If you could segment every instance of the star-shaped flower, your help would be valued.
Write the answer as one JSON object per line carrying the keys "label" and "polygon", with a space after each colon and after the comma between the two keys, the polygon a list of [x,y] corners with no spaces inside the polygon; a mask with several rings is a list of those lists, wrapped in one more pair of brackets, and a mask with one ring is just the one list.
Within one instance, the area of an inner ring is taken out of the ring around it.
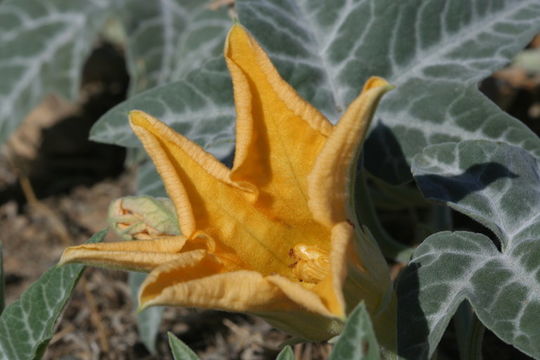
{"label": "star-shaped flower", "polygon": [[232,77],[237,114],[235,159],[231,170],[191,141],[142,111],[130,112],[130,123],[157,168],[176,211],[182,235],[164,234],[159,236],[146,234],[150,239],[76,246],[65,250],[61,263],[76,262],[150,272],[139,293],[141,306],[172,305],[249,312],[263,317],[273,324],[301,337],[314,340],[326,339],[339,333],[346,313],[360,300],[365,300],[375,319],[376,329],[392,323],[392,291],[385,262],[369,235],[358,225],[351,204],[350,184],[360,147],[379,99],[390,87],[385,80],[375,77],[368,80],[358,98],[354,100],[335,127],[323,115],[303,99],[280,76],[256,41],[239,25],[233,25],[225,45],[225,57]]}

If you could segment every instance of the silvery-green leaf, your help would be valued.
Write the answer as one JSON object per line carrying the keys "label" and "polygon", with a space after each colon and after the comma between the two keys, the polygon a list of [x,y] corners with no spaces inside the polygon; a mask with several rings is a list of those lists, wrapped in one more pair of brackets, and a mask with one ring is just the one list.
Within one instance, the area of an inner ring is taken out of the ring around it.
{"label": "silvery-green leaf", "polygon": [[535,237],[540,237],[540,161],[521,148],[499,143],[478,140],[458,143],[451,143],[430,146],[414,159],[412,170],[418,185],[427,198],[445,202],[451,207],[474,219],[488,228],[496,235],[501,244],[503,251],[509,251]]}
{"label": "silvery-green leaf", "polygon": [[287,345],[282,349],[276,358],[276,360],[294,360],[295,358],[294,353],[290,345]]}
{"label": "silvery-green leaf", "polygon": [[[142,341],[151,354],[156,354],[156,340],[161,322],[162,319],[163,307],[151,307],[137,313],[137,328]],[[130,272],[128,278],[128,282],[131,292],[131,299],[134,304],[138,304],[138,294],[140,286],[146,278],[147,273]]]}
{"label": "silvery-green leaf", "polygon": [[540,358],[540,256],[540,161],[523,149],[505,144],[477,140],[429,146],[413,160],[413,175],[426,197],[445,202],[453,208],[473,218],[491,230],[497,239],[490,239],[484,235],[467,232],[443,232],[430,236],[416,251],[413,259],[399,282],[400,349],[412,358],[426,359],[434,350],[458,305],[465,299],[469,301],[483,324],[503,340],[534,357]]}
{"label": "silvery-green leaf", "polygon": [[168,334],[169,343],[173,356],[174,360],[199,360],[199,357],[184,343],[173,334],[170,331]]}
{"label": "silvery-green leaf", "polygon": [[199,67],[201,61],[215,56],[222,51],[226,30],[230,25],[226,9],[210,10],[207,2],[198,0],[161,0],[151,1],[125,0],[120,15],[123,22],[128,40],[127,46],[129,66],[132,79],[132,92],[138,92],[181,79],[194,68]]}
{"label": "silvery-green leaf", "polygon": [[351,313],[348,318],[343,331],[339,337],[331,354],[328,360],[340,360],[344,359],[353,360],[376,360],[381,359],[379,347],[371,322],[370,318],[364,303],[360,303]]}
{"label": "silvery-green leaf", "polygon": [[[84,268],[83,265],[74,264],[53,267],[44,274],[25,291],[18,300],[6,307],[4,311],[0,316],[0,360],[23,360],[40,359],[47,345],[54,333],[56,323],[69,299],[74,288]],[[88,242],[101,242],[106,235],[106,231],[102,231],[93,235]]]}
{"label": "silvery-green leaf", "polygon": [[402,276],[399,285],[400,300],[399,305],[399,336],[401,355],[408,359],[427,359],[436,347],[458,305],[465,299],[470,301],[482,323],[503,340],[513,345],[522,351],[536,358],[540,358],[540,281],[536,275],[540,272],[540,242],[536,239],[523,244],[511,252],[501,253],[494,245],[492,240],[483,235],[469,232],[442,232],[427,238],[418,249],[413,260]]}
{"label": "silvery-green leaf", "polygon": [[137,193],[143,195],[147,195],[159,197],[162,196],[166,196],[166,192],[162,181],[157,172],[153,163],[149,160],[148,160],[139,165],[137,170],[136,183]]}
{"label": "silvery-green leaf", "polygon": [[111,7],[109,1],[99,0],[57,0],[47,1],[25,0],[5,0],[0,3],[0,80],[0,142],[4,141],[16,128],[29,111],[39,104],[47,93],[56,93],[71,99],[77,94],[83,63],[91,48],[96,33],[103,23]]}
{"label": "silvery-green leaf", "polygon": [[129,111],[136,109],[143,110],[165,122],[181,133],[205,148],[219,158],[225,157],[232,151],[234,140],[232,139],[234,111],[230,78],[225,68],[224,59],[220,58],[205,63],[201,68],[188,74],[185,79],[166,85],[149,90],[134,96],[111,110],[92,128],[91,139],[125,146],[134,147],[140,146],[139,142],[135,137],[127,122]]}
{"label": "silvery-green leaf", "polygon": [[409,161],[426,146],[443,142],[473,139],[489,139],[520,145],[540,155],[540,140],[522,124],[502,112],[478,91],[477,83],[505,64],[540,31],[540,3],[536,0],[415,0],[406,1],[384,0],[238,0],[237,5],[240,19],[263,45],[285,79],[289,82],[308,100],[335,122],[346,107],[358,94],[368,76],[376,75],[384,77],[398,88],[383,97],[366,146],[366,165],[370,171],[387,180],[395,182],[408,178],[409,168],[405,160]]}
{"label": "silvery-green leaf", "polygon": [[[320,109],[334,122],[360,90],[365,80],[372,75],[383,76],[398,87],[384,97],[377,114],[366,147],[366,164],[371,171],[389,181],[398,182],[410,178],[408,161],[426,146],[443,142],[476,139],[489,139],[520,145],[540,155],[540,140],[522,124],[502,112],[478,91],[477,83],[504,64],[540,30],[540,3],[536,0],[417,0],[405,1],[383,0],[312,0],[238,0],[236,4],[240,19],[267,51],[283,77],[297,89],[301,95]],[[108,114],[94,134],[94,139],[134,147],[125,125],[126,109],[138,108],[153,111],[153,115],[161,115],[178,130],[187,130],[178,124],[201,120],[206,112],[213,123],[215,110],[197,100],[201,96],[221,107],[226,105],[217,99],[221,91],[230,92],[230,83],[221,84],[222,72],[199,82],[174,84],[140,98],[132,99],[130,104]],[[202,132],[219,131],[221,141],[232,141],[232,116],[222,117],[220,127],[208,126],[198,130],[190,129],[187,134],[196,138],[209,137]],[[191,101],[191,95],[194,99],[192,107],[176,105]],[[154,97],[155,104],[148,106],[147,97]],[[207,84],[215,81],[217,89],[210,89]],[[192,91],[179,90],[189,86]]]}
{"label": "silvery-green leaf", "polygon": [[460,355],[460,359],[465,360],[471,360],[482,359],[482,348],[485,331],[485,327],[475,314],[469,303],[465,301],[460,304],[453,319],[456,339]]}
{"label": "silvery-green leaf", "polygon": [[[131,72],[135,78],[134,85],[135,91],[151,89],[134,96],[105,114],[91,130],[91,139],[98,141],[133,147],[141,146],[133,134],[127,122],[129,111],[135,109],[143,110],[157,117],[220,157],[226,156],[232,149],[232,134],[234,111],[230,80],[222,55],[224,40],[231,23],[225,9],[217,10],[210,10],[205,2],[195,1],[163,0],[155,2],[142,2],[134,0],[128,0],[126,4],[136,3],[134,11],[125,16],[125,24],[129,39],[128,54]],[[144,14],[152,14],[146,18]]]}

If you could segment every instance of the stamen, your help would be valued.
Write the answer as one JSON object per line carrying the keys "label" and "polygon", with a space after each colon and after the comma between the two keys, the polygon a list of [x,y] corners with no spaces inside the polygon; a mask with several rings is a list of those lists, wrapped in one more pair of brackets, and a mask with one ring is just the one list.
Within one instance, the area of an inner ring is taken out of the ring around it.
{"label": "stamen", "polygon": [[315,284],[322,280],[328,274],[330,265],[328,258],[328,252],[314,245],[306,245],[299,243],[289,250],[289,255],[293,261],[289,266],[299,281],[308,283]]}

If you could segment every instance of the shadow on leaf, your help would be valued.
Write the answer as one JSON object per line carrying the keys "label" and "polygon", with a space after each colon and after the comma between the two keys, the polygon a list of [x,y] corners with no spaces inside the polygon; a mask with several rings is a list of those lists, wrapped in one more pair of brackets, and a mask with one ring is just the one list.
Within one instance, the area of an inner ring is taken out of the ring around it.
{"label": "shadow on leaf", "polygon": [[457,203],[464,198],[472,193],[480,191],[484,189],[497,180],[505,178],[517,178],[518,175],[509,170],[506,166],[495,162],[487,162],[489,163],[477,164],[470,167],[462,174],[452,176],[430,175],[431,174],[416,175],[415,178],[419,187],[427,198],[446,202]]}
{"label": "shadow on leaf", "polygon": [[379,120],[370,133],[364,144],[365,160],[365,165],[369,172],[379,178],[384,180],[389,183],[395,185],[405,183],[410,181],[412,176],[410,171],[410,167],[406,160],[405,156],[399,143],[392,129],[391,129]]}

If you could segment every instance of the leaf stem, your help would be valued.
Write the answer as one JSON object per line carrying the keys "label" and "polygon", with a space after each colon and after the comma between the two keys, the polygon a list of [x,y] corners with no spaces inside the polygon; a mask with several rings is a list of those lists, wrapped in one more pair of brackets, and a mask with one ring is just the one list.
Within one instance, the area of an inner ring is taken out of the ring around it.
{"label": "leaf stem", "polygon": [[367,226],[377,241],[384,255],[397,261],[403,263],[407,263],[410,259],[414,249],[398,242],[389,235],[383,227],[379,220],[374,206],[371,199],[366,179],[365,169],[361,167],[357,174],[355,197],[355,209],[359,218],[359,222]]}
{"label": "leaf stem", "polygon": [[464,302],[459,307],[454,318],[460,355],[461,360],[482,360],[482,344],[485,331],[485,327],[476,315],[471,307],[468,303]]}

